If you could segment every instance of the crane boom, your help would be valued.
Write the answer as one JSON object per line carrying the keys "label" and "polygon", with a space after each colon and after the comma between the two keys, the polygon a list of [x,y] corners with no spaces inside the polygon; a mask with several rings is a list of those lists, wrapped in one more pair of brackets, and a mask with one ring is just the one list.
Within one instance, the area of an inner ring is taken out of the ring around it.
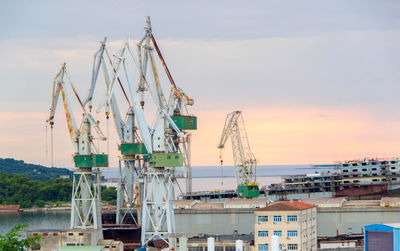
{"label": "crane boom", "polygon": [[52,99],[49,118],[46,121],[52,125],[54,124],[53,119],[54,121],[55,112],[57,107],[58,101],[61,92],[61,95],[63,100],[65,113],[67,122],[68,130],[70,137],[74,147],[75,153],[79,152],[78,151],[78,144],[75,140],[79,134],[79,130],[76,123],[74,116],[73,117],[71,106],[68,97],[66,89],[64,87],[64,78],[67,74],[66,67],[66,63],[64,63],[54,79],[53,84],[53,88]]}
{"label": "crane boom", "polygon": [[[50,114],[47,121],[53,128],[55,113],[59,97],[61,92],[64,105],[68,129],[74,149],[74,156],[75,168],[73,176],[73,189],[71,199],[71,228],[88,229],[101,229],[100,194],[100,182],[99,184],[100,171],[99,167],[108,167],[108,154],[99,154],[93,142],[92,130],[93,128],[103,141],[107,139],[99,127],[97,122],[90,113],[87,113],[85,107],[82,103],[71,81],[68,79],[65,62],[62,67],[54,79],[53,84],[52,100],[50,110]],[[69,82],[77,100],[81,106],[83,113],[82,123],[78,129],[73,115],[64,82],[65,77]],[[93,174],[95,177],[93,180]]]}
{"label": "crane boom", "polygon": [[230,135],[236,176],[238,185],[238,195],[245,197],[258,197],[259,193],[258,185],[256,182],[256,159],[252,152],[251,152],[245,127],[243,117],[241,111],[235,111],[227,115],[222,133],[218,146],[218,148],[223,149]]}

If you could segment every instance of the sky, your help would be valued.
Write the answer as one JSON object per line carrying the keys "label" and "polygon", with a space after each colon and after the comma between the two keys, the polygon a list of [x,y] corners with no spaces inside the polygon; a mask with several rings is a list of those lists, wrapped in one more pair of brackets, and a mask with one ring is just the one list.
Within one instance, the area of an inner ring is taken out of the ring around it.
{"label": "sky", "polygon": [[[308,1],[121,1],[2,1],[0,12],[0,157],[11,157],[29,162],[50,165],[50,130],[45,127],[51,100],[52,81],[64,61],[81,96],[86,96],[90,84],[93,56],[105,36],[115,52],[127,37],[135,41],[143,36],[146,16],[151,16],[154,34],[176,82],[196,103],[189,111],[198,117],[198,130],[193,132],[192,165],[219,165],[217,146],[226,115],[236,109],[243,112],[251,148],[261,165],[333,163],[339,161],[369,157],[400,157],[400,98],[400,1]],[[61,102],[56,113],[54,136],[54,166],[71,167],[73,149],[68,134]],[[116,165],[118,157],[117,140],[113,124],[102,119],[101,125],[111,140],[100,148],[110,153],[111,164]],[[233,164],[231,148],[228,144],[223,154],[226,165]],[[78,121],[80,120],[79,107],[75,105],[74,109]],[[168,85],[164,78],[163,84]]]}

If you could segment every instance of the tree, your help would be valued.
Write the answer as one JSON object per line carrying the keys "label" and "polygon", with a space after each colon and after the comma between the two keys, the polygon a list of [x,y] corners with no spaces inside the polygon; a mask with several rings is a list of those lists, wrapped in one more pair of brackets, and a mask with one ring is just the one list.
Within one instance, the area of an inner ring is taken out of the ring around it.
{"label": "tree", "polygon": [[9,250],[18,251],[22,251],[28,248],[36,247],[39,243],[40,235],[35,236],[30,238],[23,237],[23,235],[19,232],[23,230],[28,226],[26,225],[18,225],[13,227],[11,231],[4,235],[0,235],[0,251],[11,251]]}

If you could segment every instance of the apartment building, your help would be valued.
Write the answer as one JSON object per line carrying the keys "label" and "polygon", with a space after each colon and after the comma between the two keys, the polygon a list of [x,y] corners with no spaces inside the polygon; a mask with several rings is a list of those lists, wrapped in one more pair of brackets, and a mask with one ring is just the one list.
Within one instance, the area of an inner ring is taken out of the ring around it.
{"label": "apartment building", "polygon": [[290,250],[313,251],[317,250],[316,216],[317,212],[316,207],[317,206],[298,201],[285,201],[281,202],[275,202],[264,208],[256,209],[254,212],[254,223],[255,228],[254,230],[255,250],[271,250],[272,243],[271,238],[273,236],[279,236],[279,243],[274,243],[274,245],[279,245],[281,251]]}

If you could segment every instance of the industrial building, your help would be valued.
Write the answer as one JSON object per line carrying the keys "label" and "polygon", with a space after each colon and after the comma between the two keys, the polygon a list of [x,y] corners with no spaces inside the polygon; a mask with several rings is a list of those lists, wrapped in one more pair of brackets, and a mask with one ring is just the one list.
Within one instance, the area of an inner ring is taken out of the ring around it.
{"label": "industrial building", "polygon": [[98,231],[83,229],[73,229],[69,230],[39,230],[28,232],[27,235],[29,237],[40,235],[42,236],[40,240],[40,247],[29,249],[34,251],[44,250],[42,251],[53,250],[71,250],[69,249],[77,250],[80,248],[89,249],[89,247],[94,248],[90,250],[118,251],[123,251],[124,247],[123,242],[110,239],[100,239],[101,233]]}
{"label": "industrial building", "polygon": [[267,207],[258,209],[254,211],[254,227],[255,249],[258,250],[269,250],[272,242],[272,236],[279,236],[279,243],[282,250],[308,250],[312,251],[317,250],[317,241],[316,224],[317,206],[297,201],[285,201],[283,202],[273,203]]}
{"label": "industrial building", "polygon": [[381,224],[368,225],[364,227],[364,251],[400,251],[400,244],[399,240],[400,234],[400,223],[385,223]]}

